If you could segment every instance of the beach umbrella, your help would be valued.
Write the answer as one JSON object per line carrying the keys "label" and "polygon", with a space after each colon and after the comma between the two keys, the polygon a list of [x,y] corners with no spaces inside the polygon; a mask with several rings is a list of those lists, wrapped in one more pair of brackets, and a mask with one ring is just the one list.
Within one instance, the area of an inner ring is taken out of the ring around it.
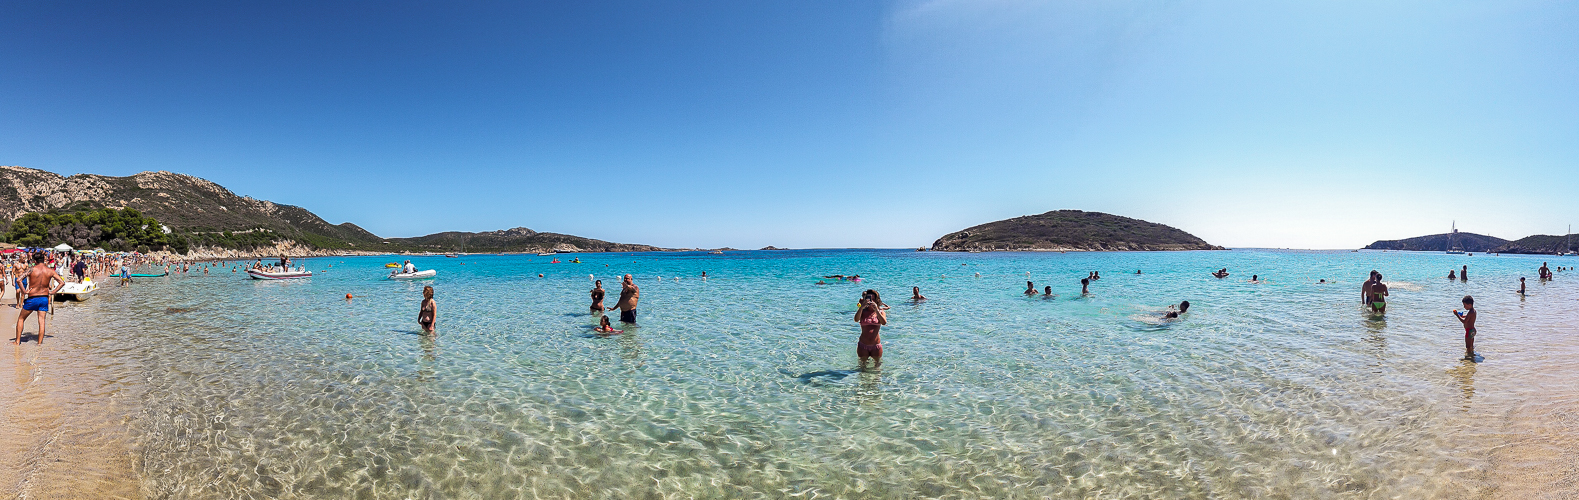
{"label": "beach umbrella", "polygon": [[68,245],[63,243],[53,248],[53,249],[59,251],[70,251],[74,249]]}

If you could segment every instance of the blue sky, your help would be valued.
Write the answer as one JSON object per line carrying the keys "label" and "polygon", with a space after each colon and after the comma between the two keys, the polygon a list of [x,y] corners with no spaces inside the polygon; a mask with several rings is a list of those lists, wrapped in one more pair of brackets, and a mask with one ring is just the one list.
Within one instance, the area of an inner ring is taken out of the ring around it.
{"label": "blue sky", "polygon": [[1225,246],[1352,248],[1377,240],[1444,232],[1453,219],[1464,230],[1508,238],[1560,232],[1579,219],[1579,197],[1571,194],[1579,150],[1579,2],[1030,2],[1006,0],[871,2],[43,2],[0,0],[0,162],[58,172],[120,175],[162,169],[205,177],[242,194],[308,208],[331,222],[352,221],[384,237],[525,227],[619,241],[671,246],[912,247],[981,222],[1065,208],[1101,211],[1169,224]]}

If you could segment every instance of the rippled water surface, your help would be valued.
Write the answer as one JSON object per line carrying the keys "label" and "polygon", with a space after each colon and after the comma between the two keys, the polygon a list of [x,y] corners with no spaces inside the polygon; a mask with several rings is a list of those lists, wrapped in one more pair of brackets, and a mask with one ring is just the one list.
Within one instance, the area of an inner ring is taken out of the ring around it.
{"label": "rippled water surface", "polygon": [[[84,355],[103,359],[103,376],[139,402],[128,421],[144,493],[153,497],[492,498],[520,496],[613,498],[1222,497],[1450,497],[1475,482],[1497,444],[1460,439],[1494,417],[1553,393],[1573,395],[1572,379],[1544,382],[1530,373],[1574,355],[1576,272],[1543,284],[1533,279],[1541,257],[1238,250],[1166,253],[921,253],[909,251],[817,251],[657,254],[580,254],[583,264],[552,264],[537,255],[413,259],[419,267],[439,269],[437,280],[411,283],[383,281],[385,258],[311,258],[312,280],[261,283],[230,272],[142,280],[66,309],[62,335],[82,335]],[[618,295],[617,274],[632,273],[642,289],[639,327],[613,337],[595,337],[587,307],[591,273]],[[878,289],[891,307],[882,369],[856,372],[854,303],[865,288]],[[1462,362],[1462,331],[1449,313],[1466,293],[1479,300],[1481,364]],[[1360,311],[1358,284],[1372,268],[1384,272],[1394,291],[1385,319]],[[414,320],[424,283],[438,290],[439,334],[421,335]],[[1162,324],[1154,312],[1183,299],[1193,304],[1183,321]],[[817,285],[818,275],[862,274],[864,283]],[[1053,287],[1055,298],[1024,297],[1026,280]],[[1094,269],[1104,276],[1082,297],[1078,280]],[[1447,281],[1446,271],[1468,264],[1470,281]],[[1531,277],[1528,297],[1512,294],[1520,275]],[[908,301],[910,286],[920,286],[929,301]],[[1207,274],[1222,266],[1235,273],[1222,281]]]}

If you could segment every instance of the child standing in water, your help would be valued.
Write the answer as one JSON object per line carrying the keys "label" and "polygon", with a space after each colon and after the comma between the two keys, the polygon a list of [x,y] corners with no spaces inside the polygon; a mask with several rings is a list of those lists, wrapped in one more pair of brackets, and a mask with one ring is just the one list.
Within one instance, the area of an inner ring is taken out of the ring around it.
{"label": "child standing in water", "polygon": [[880,334],[881,326],[886,324],[886,316],[879,308],[876,302],[868,298],[863,298],[854,319],[861,327],[861,332],[857,347],[857,352],[861,368],[865,369],[868,358],[873,358],[875,362],[873,369],[881,366],[882,349]]}
{"label": "child standing in water", "polygon": [[1455,308],[1454,312],[1456,318],[1461,322],[1465,330],[1465,344],[1466,348],[1464,360],[1474,361],[1474,354],[1473,346],[1476,333],[1475,323],[1477,314],[1473,306],[1474,301],[1471,296],[1466,295],[1462,300],[1462,304],[1466,310],[1461,312]]}
{"label": "child standing in water", "polygon": [[435,330],[436,318],[436,302],[434,299],[434,291],[432,286],[424,286],[423,293],[424,298],[421,304],[417,320],[425,333],[433,333]]}

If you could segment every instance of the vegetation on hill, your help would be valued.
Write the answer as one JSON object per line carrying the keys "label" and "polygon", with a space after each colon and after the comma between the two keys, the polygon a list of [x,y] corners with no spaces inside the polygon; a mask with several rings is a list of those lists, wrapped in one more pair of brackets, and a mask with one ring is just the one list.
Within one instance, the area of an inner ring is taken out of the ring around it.
{"label": "vegetation on hill", "polygon": [[[1435,234],[1399,240],[1387,240],[1377,241],[1363,248],[1370,250],[1433,251],[1449,251],[1449,237],[1451,233]],[[1474,233],[1459,232],[1452,238],[1454,247],[1466,252],[1490,252],[1493,248],[1509,243],[1508,240]]]}
{"label": "vegetation on hill", "polygon": [[1059,210],[1037,215],[1024,216],[980,225],[946,235],[936,240],[931,249],[937,251],[1073,251],[1162,250],[1205,250],[1222,249],[1185,232],[1169,226],[1110,214],[1072,210]]}
{"label": "vegetation on hill", "polygon": [[59,213],[27,213],[12,223],[0,239],[26,247],[49,247],[64,243],[78,249],[102,248],[114,251],[145,251],[172,249],[183,253],[188,245],[183,238],[165,232],[164,226],[156,219],[145,216],[135,209],[99,209]]}
{"label": "vegetation on hill", "polygon": [[1556,254],[1562,252],[1575,252],[1579,245],[1579,237],[1572,235],[1535,235],[1507,242],[1488,251],[1496,253],[1531,254]]}
{"label": "vegetation on hill", "polygon": [[125,178],[85,174],[64,177],[47,171],[11,166],[0,166],[0,231],[9,223],[32,214],[43,215],[92,212],[102,209],[129,209],[160,221],[172,230],[165,244],[180,252],[200,247],[250,251],[277,247],[284,242],[293,242],[309,249],[381,252],[452,252],[651,251],[659,248],[643,245],[621,244],[562,234],[535,232],[525,228],[481,233],[450,232],[411,238],[381,238],[351,223],[331,224],[304,208],[240,196],[213,182],[191,176],[166,172],[143,172]]}
{"label": "vegetation on hill", "polygon": [[414,251],[506,253],[511,252],[522,252],[533,253],[553,251],[568,252],[625,252],[662,250],[661,248],[645,245],[615,243],[563,234],[539,232],[522,227],[512,229],[478,233],[460,232],[446,232],[411,238],[389,238],[391,245]]}

